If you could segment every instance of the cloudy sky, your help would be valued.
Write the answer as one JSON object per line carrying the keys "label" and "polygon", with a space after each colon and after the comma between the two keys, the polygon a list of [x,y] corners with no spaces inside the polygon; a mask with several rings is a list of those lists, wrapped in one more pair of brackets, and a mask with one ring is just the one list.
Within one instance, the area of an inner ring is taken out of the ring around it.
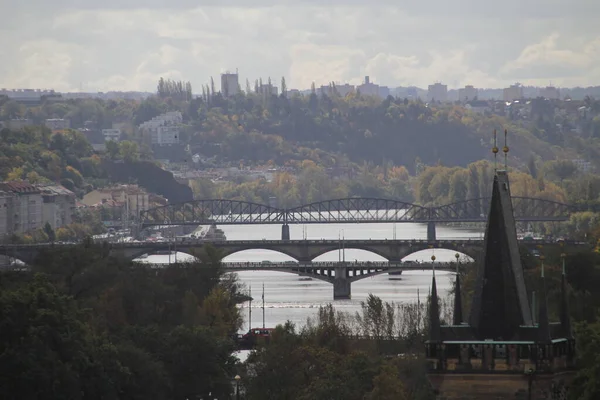
{"label": "cloudy sky", "polygon": [[389,86],[426,85],[438,81],[456,88],[470,83],[480,87],[501,87],[514,82],[537,85],[576,86],[600,85],[600,0],[506,0],[499,2],[480,0],[373,0],[369,1],[343,0],[0,0],[0,15],[4,16],[0,25],[0,88],[52,88],[62,91],[93,91],[126,90],[154,91],[159,77],[189,80],[197,93],[212,75],[216,79],[221,72],[238,68],[242,81],[270,77],[277,83],[284,75],[290,88],[309,88],[312,81],[319,85],[332,81],[358,83],[368,74],[374,82]]}

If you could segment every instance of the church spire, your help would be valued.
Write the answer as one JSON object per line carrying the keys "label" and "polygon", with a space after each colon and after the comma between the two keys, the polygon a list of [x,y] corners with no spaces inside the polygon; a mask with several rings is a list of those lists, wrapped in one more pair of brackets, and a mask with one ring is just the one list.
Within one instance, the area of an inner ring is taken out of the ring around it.
{"label": "church spire", "polygon": [[459,257],[460,257],[458,253],[455,254],[456,262],[456,280],[455,287],[454,306],[453,321],[453,325],[459,325],[463,322],[462,309],[462,302],[460,281],[459,266]]}
{"label": "church spire", "polygon": [[561,290],[560,317],[560,321],[565,337],[572,338],[572,331],[570,318],[569,314],[568,299],[565,262],[566,254],[562,252],[561,256],[562,262]]}
{"label": "church spire", "polygon": [[547,306],[546,285],[545,281],[544,256],[540,254],[541,266],[541,279],[542,283],[541,287],[540,304],[539,318],[538,327],[538,340],[541,342],[548,342],[551,340],[549,323]]}
{"label": "church spire", "polygon": [[521,262],[512,205],[507,171],[497,171],[494,177],[491,202],[484,242],[484,254],[479,268],[476,286],[469,319],[469,324],[474,330],[476,335],[480,340],[489,339],[498,339],[509,340],[515,336],[522,325],[533,326],[530,306],[525,285],[524,274]]}
{"label": "church spire", "polygon": [[433,271],[432,282],[429,309],[429,341],[441,341],[441,336],[439,308],[436,283],[435,272],[435,255],[431,256]]}

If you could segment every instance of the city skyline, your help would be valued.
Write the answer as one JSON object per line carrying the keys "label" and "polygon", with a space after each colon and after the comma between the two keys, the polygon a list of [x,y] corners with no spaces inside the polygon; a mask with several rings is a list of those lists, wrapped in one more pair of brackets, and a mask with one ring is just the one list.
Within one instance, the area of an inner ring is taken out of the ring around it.
{"label": "city skyline", "polygon": [[538,0],[524,5],[515,0],[506,1],[499,7],[486,6],[471,0],[457,0],[450,5],[441,0],[434,0],[426,4],[408,4],[397,6],[389,0],[379,0],[364,6],[353,0],[335,1],[324,7],[313,1],[279,2],[260,1],[252,6],[233,0],[223,2],[205,1],[201,7],[189,0],[173,0],[166,6],[157,0],[109,0],[100,5],[64,0],[48,3],[37,0],[31,2],[0,5],[3,15],[12,15],[0,29],[0,56],[6,61],[0,67],[0,88],[50,88],[63,92],[90,91],[154,91],[159,77],[190,81],[196,92],[213,77],[218,88],[220,72],[239,70],[242,90],[246,80],[271,77],[275,86],[279,86],[281,76],[286,78],[288,88],[308,89],[313,81],[317,87],[332,81],[357,85],[368,75],[374,83],[388,87],[413,86],[424,88],[435,82],[442,82],[452,89],[470,85],[481,88],[503,88],[515,83],[543,87],[551,83],[557,87],[593,86],[600,84],[600,28],[593,17],[600,12],[600,5],[590,0],[577,0],[570,3]]}

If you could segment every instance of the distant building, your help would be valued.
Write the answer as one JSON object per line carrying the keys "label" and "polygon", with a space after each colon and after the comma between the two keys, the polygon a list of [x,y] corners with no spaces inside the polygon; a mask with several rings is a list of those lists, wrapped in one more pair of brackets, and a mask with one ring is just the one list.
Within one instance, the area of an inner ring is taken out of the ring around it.
{"label": "distant building", "polygon": [[5,122],[5,127],[11,130],[19,130],[26,127],[35,125],[31,119],[12,119],[10,120]]}
{"label": "distant building", "polygon": [[593,166],[591,162],[581,159],[574,159],[570,161],[572,161],[574,165],[578,168],[578,170],[584,173],[588,173],[593,171]]}
{"label": "distant building", "polygon": [[478,90],[471,85],[468,85],[458,90],[458,100],[461,102],[467,102],[475,100],[478,98]]}
{"label": "distant building", "polygon": [[18,102],[32,105],[39,104],[46,99],[61,99],[61,94],[52,90],[30,89],[17,89],[11,90],[2,88],[4,89],[0,89],[0,96],[3,95],[7,96],[10,99]]}
{"label": "distant building", "polygon": [[96,190],[85,195],[81,202],[88,207],[103,207],[107,205],[111,207],[122,207],[129,212],[130,216],[138,216],[140,212],[150,208],[149,194],[142,188],[136,185],[120,185]]}
{"label": "distant building", "polygon": [[54,231],[55,230],[63,226],[71,224],[73,221],[73,216],[76,206],[76,197],[74,193],[60,185],[36,185],[41,192],[43,202],[42,213],[42,227],[48,222]]}
{"label": "distant building", "polygon": [[1,196],[0,205],[7,210],[6,214],[2,218],[4,222],[0,222],[5,226],[5,234],[21,234],[39,229],[43,226],[42,210],[43,206],[41,191],[33,185],[24,181],[12,181],[0,183],[0,190]]}
{"label": "distant building", "polygon": [[369,76],[365,76],[364,83],[356,87],[356,90],[362,95],[374,96],[382,98],[386,98],[390,93],[389,88],[385,86],[382,86],[372,83]]}
{"label": "distant building", "polygon": [[259,93],[262,94],[267,94],[278,95],[278,89],[276,86],[270,85],[267,83],[268,84],[263,84],[258,87]]}
{"label": "distant building", "polygon": [[355,91],[355,85],[346,84],[340,85],[336,84],[324,85],[317,89],[317,94],[324,94],[329,96],[334,95],[338,95],[341,97],[345,97],[346,95]]}
{"label": "distant building", "polygon": [[177,144],[179,143],[179,126],[177,126],[183,122],[182,114],[179,112],[168,112],[143,123],[139,127],[140,131],[148,137],[151,145],[160,145],[158,146]]}
{"label": "distant building", "polygon": [[440,83],[436,83],[428,86],[427,101],[430,102],[446,102],[448,93],[447,86]]}
{"label": "distant building", "polygon": [[516,100],[523,99],[523,89],[521,85],[517,83],[513,85],[512,85],[508,88],[504,88],[503,91],[503,100],[507,102],[511,102]]}
{"label": "distant building", "polygon": [[119,129],[102,129],[102,134],[106,143],[108,141],[119,142],[121,138],[121,130]]}
{"label": "distant building", "polygon": [[238,94],[240,90],[239,83],[239,77],[237,73],[231,73],[227,72],[221,75],[221,92],[224,97],[234,96]]}
{"label": "distant building", "polygon": [[484,114],[488,112],[491,112],[491,108],[488,102],[486,101],[481,101],[477,100],[479,101],[471,101],[465,104],[465,108],[479,114]]}
{"label": "distant building", "polygon": [[546,86],[548,87],[542,88],[540,90],[540,97],[544,97],[543,98],[552,100],[553,99],[560,99],[560,92],[556,87],[550,86]]}
{"label": "distant building", "polygon": [[51,130],[55,131],[56,130],[62,130],[69,129],[70,127],[70,121],[67,119],[60,119],[54,118],[52,119],[46,119],[45,122],[45,126]]}

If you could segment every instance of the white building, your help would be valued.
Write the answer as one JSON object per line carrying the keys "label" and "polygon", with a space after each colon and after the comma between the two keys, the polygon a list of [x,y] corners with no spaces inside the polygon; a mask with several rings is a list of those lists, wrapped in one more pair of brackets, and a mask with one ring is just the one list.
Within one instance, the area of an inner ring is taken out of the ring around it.
{"label": "white building", "polygon": [[104,138],[105,142],[110,141],[119,142],[121,137],[121,130],[119,129],[102,129],[102,134]]}
{"label": "white building", "polygon": [[179,127],[172,125],[166,126],[159,126],[156,130],[152,132],[151,140],[151,144],[166,145],[171,145],[179,143]]}
{"label": "white building", "polygon": [[143,123],[139,127],[140,131],[149,136],[151,144],[162,145],[179,144],[179,129],[178,125],[183,122],[182,114],[179,112],[168,112]]}
{"label": "white building", "polygon": [[574,165],[578,168],[578,170],[584,173],[588,173],[593,171],[593,166],[590,162],[583,159],[574,159],[570,161],[572,161]]}
{"label": "white building", "polygon": [[430,102],[447,102],[447,86],[440,83],[436,83],[428,86],[427,101]]}
{"label": "white building", "polygon": [[62,130],[69,129],[70,125],[70,121],[67,119],[59,119],[53,118],[55,119],[46,119],[45,122],[45,126],[50,129],[54,131],[55,130]]}
{"label": "white building", "polygon": [[545,87],[547,88],[541,88],[540,91],[540,97],[542,97],[546,99],[559,99],[560,97],[560,92],[556,87],[550,86]]}
{"label": "white building", "polygon": [[508,88],[504,88],[503,91],[503,100],[509,102],[515,101],[523,98],[523,89],[521,85],[517,83],[513,85],[512,85]]}
{"label": "white building", "polygon": [[239,81],[239,77],[237,73],[231,73],[227,72],[221,75],[221,92],[224,97],[233,96],[237,95],[240,90]]}
{"label": "white building", "polygon": [[458,90],[458,100],[461,102],[467,102],[475,100],[478,96],[478,90],[471,85],[466,85],[465,87]]}

